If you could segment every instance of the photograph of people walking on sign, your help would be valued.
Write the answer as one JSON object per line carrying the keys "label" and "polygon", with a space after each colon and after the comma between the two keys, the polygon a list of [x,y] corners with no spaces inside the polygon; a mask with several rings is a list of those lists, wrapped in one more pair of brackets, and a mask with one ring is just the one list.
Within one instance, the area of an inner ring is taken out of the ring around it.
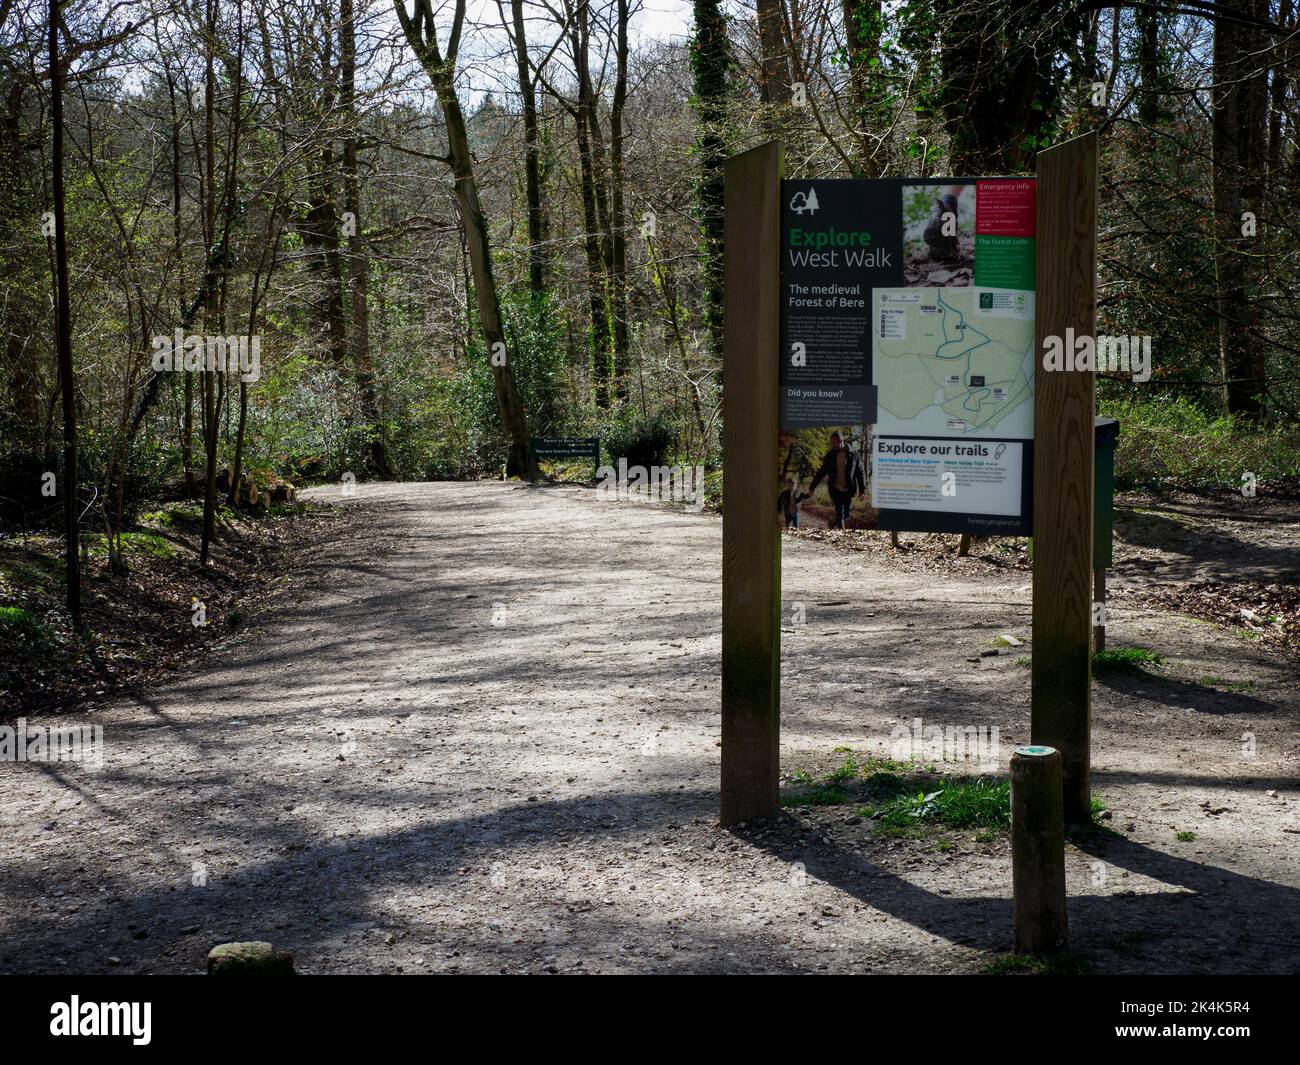
{"label": "photograph of people walking on sign", "polygon": [[974,184],[930,184],[902,185],[902,203],[904,230],[904,264],[905,284],[909,287],[956,287],[973,285],[975,258],[975,220],[976,196]]}
{"label": "photograph of people walking on sign", "polygon": [[868,446],[868,428],[864,426],[840,426],[798,430],[781,434],[778,467],[781,473],[777,496],[779,518],[786,527],[822,529],[873,528],[876,521],[867,490],[868,463],[864,460]]}

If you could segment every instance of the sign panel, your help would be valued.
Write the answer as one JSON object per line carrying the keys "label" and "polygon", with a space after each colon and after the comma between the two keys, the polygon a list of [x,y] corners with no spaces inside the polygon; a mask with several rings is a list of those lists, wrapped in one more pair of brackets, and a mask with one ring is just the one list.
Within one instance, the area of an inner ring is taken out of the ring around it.
{"label": "sign panel", "polygon": [[1020,535],[1030,534],[1033,443],[1035,236],[1035,181],[1024,178],[875,179],[783,182],[781,413],[786,471],[829,469],[830,450],[820,466],[795,452],[820,449],[811,431],[835,429],[844,443],[853,443],[870,471],[871,499],[878,529]]}
{"label": "sign panel", "polygon": [[531,437],[531,447],[538,458],[563,458],[574,457],[599,458],[599,438],[553,438]]}

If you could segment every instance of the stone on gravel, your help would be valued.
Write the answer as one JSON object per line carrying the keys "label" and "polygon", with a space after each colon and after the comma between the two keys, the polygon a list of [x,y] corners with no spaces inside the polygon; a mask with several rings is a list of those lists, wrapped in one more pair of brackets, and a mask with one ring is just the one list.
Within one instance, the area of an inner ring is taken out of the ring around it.
{"label": "stone on gravel", "polygon": [[225,943],[214,947],[208,954],[208,975],[294,975],[293,954],[276,950],[270,943],[258,941]]}

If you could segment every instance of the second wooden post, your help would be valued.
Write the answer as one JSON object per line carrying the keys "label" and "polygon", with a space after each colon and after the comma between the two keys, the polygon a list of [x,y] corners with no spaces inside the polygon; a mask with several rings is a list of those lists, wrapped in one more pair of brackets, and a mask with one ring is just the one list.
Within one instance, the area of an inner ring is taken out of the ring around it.
{"label": "second wooden post", "polygon": [[[1091,354],[1095,354],[1097,139],[1094,131],[1039,153],[1037,180],[1037,274],[1036,341],[1040,361],[1036,372],[1033,523],[1031,741],[1059,749],[1062,760],[1065,820],[1070,824],[1090,821],[1090,717],[1094,461],[1094,374]],[[1049,342],[1065,353],[1062,367],[1048,370],[1041,361]]]}
{"label": "second wooden post", "polygon": [[724,440],[723,566],[721,716],[721,823],[728,826],[778,813],[780,682],[780,538],[772,507],[777,481],[780,314],[780,195],[784,153],[780,143],[770,142],[730,159],[726,168],[724,245],[725,251],[723,404]]}

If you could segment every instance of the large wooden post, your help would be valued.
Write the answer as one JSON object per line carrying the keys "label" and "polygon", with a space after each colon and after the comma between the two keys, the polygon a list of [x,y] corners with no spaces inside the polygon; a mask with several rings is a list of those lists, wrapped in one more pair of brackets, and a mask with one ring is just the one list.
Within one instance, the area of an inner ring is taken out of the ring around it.
{"label": "large wooden post", "polygon": [[723,401],[724,487],[723,529],[721,823],[725,826],[776,815],[779,808],[780,537],[774,506],[778,472],[780,301],[780,184],[783,173],[783,147],[771,141],[729,160],[726,167],[724,246],[725,256]]}
{"label": "large wooden post", "polygon": [[1090,821],[1091,606],[1094,469],[1094,427],[1095,383],[1092,369],[1045,371],[1042,366],[1045,337],[1060,337],[1068,358],[1073,357],[1068,337],[1095,339],[1096,291],[1097,136],[1094,131],[1039,153],[1037,167],[1037,297],[1034,473],[1032,630],[1033,636],[1031,742],[1059,749],[1062,757],[1065,820],[1076,825]]}

